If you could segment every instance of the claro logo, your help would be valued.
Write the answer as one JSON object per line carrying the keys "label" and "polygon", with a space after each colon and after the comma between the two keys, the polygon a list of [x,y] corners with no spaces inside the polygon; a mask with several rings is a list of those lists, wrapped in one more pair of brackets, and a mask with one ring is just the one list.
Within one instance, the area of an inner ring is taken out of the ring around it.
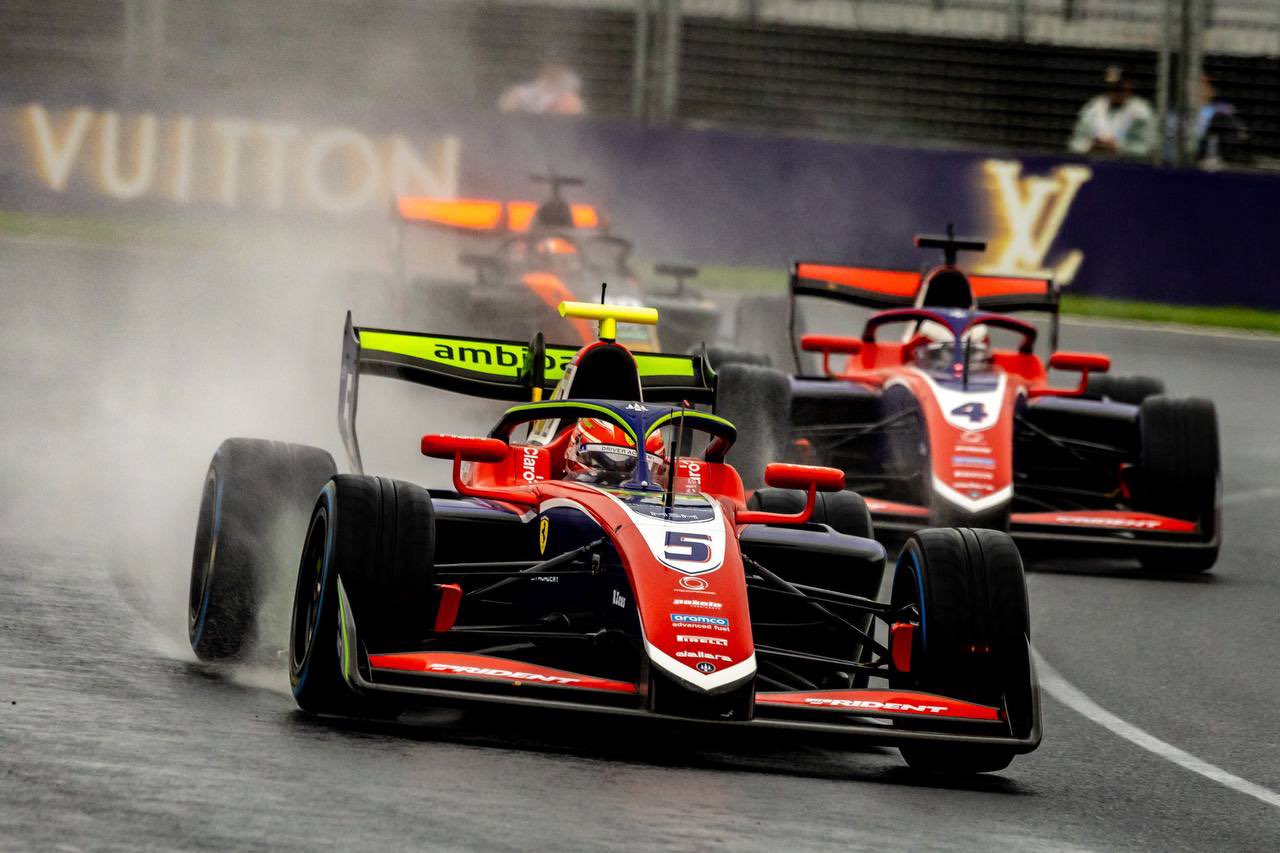
{"label": "claro logo", "polygon": [[538,479],[536,470],[539,457],[539,453],[538,448],[526,446],[522,448],[521,467],[521,478],[530,483],[534,482]]}

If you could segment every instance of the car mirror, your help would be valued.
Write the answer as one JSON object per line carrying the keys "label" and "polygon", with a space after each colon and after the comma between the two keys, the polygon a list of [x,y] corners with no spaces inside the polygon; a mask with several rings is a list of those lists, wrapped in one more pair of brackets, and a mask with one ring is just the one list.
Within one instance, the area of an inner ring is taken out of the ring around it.
{"label": "car mirror", "polygon": [[425,434],[421,441],[421,451],[423,455],[435,458],[448,459],[458,459],[462,461],[497,463],[504,461],[509,457],[510,449],[509,445],[499,439],[451,435],[447,434]]}
{"label": "car mirror", "polygon": [[767,485],[776,488],[807,490],[813,488],[819,491],[833,492],[842,490],[845,486],[845,473],[835,468],[784,463],[771,463],[766,467],[764,478]]}
{"label": "car mirror", "polygon": [[1079,371],[1084,373],[1093,372],[1103,373],[1109,370],[1111,361],[1108,356],[1096,354],[1061,351],[1053,354],[1049,361],[1049,367],[1054,369]]}

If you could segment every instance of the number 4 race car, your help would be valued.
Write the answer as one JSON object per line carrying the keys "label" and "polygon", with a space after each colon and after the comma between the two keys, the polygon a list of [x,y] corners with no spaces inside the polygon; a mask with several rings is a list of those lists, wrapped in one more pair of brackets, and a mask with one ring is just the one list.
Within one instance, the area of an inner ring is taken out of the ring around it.
{"label": "number 4 race car", "polygon": [[[354,473],[334,476],[332,459],[320,449],[245,439],[225,441],[209,467],[194,548],[189,618],[192,647],[203,660],[232,658],[247,649],[271,575],[287,573],[264,547],[283,517],[309,513],[297,569],[288,646],[292,692],[302,709],[322,714],[392,716],[415,704],[502,703],[751,727],[838,733],[898,747],[911,766],[959,773],[999,770],[1041,741],[1038,685],[1029,653],[1027,596],[1020,556],[1007,534],[983,530],[923,530],[911,537],[896,565],[889,600],[878,600],[886,553],[875,540],[836,531],[867,512],[838,469],[772,463],[764,476],[772,488],[804,492],[798,513],[749,510],[739,475],[724,459],[738,432],[729,421],[696,408],[714,397],[714,378],[699,356],[634,353],[615,342],[617,322],[655,323],[654,309],[565,303],[562,313],[600,323],[600,339],[576,351],[543,343],[438,336],[354,327],[347,315],[340,396],[340,430]],[[492,399],[518,400],[485,437],[423,435],[421,453],[452,460],[452,489],[438,490],[364,474],[354,425],[359,379],[371,373]],[[569,463],[591,449],[612,459],[607,477],[569,473]],[[574,443],[584,419],[620,438],[605,447]]]}
{"label": "number 4 race car", "polygon": [[[983,250],[983,242],[948,237],[916,237],[917,246],[945,250],[945,264],[925,274],[805,262],[795,263],[791,277],[792,329],[797,296],[814,296],[883,310],[869,317],[860,336],[800,335],[799,349],[822,355],[822,375],[787,377],[771,368],[741,364],[723,367],[739,385],[775,388],[776,411],[790,411],[790,448],[797,458],[846,470],[852,487],[865,496],[880,534],[891,535],[926,525],[958,525],[1009,530],[1025,556],[1110,556],[1139,559],[1144,566],[1172,571],[1203,571],[1214,565],[1220,545],[1220,468],[1216,411],[1209,400],[1166,397],[1158,379],[1099,376],[1111,366],[1107,356],[1058,351],[1058,294],[1050,280],[968,276],[955,267],[956,252]],[[1050,314],[1051,347],[1047,367],[1081,374],[1076,388],[1057,388],[1049,383],[1046,365],[1034,353],[1037,327],[998,311],[1036,311]],[[905,327],[906,334],[887,341],[882,331],[889,326]],[[997,335],[1013,342],[1007,349],[992,346]]]}

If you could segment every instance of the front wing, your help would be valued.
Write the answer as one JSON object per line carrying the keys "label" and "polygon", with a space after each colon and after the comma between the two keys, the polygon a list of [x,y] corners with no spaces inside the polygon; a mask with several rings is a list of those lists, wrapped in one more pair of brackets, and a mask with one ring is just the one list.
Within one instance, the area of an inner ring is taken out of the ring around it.
{"label": "front wing", "polygon": [[[1155,551],[1198,550],[1218,547],[1220,525],[1213,523],[1208,536],[1200,523],[1187,520],[1137,511],[1088,509],[1039,512],[1013,512],[1010,516],[1010,534],[1021,548],[1031,553],[1052,551],[1053,555],[1064,557],[1088,556],[1121,558],[1142,556]],[[909,533],[930,525],[930,511],[926,507],[868,498],[867,504],[877,531],[884,533]]]}
{"label": "front wing", "polygon": [[[1030,733],[1020,738],[1011,731],[1007,709],[921,692],[884,689],[760,692],[755,695],[754,719],[747,721],[698,720],[656,713],[646,708],[643,685],[493,656],[440,651],[369,654],[362,651],[351,610],[343,608],[343,675],[351,689],[411,706],[463,705],[477,703],[506,704],[560,711],[594,712],[649,719],[712,724],[718,727],[775,729],[843,735],[884,746],[923,741],[1006,746],[1019,753],[1031,752],[1040,744],[1042,733],[1038,688],[1033,689],[1032,725]],[[1032,684],[1037,684],[1032,662]]]}

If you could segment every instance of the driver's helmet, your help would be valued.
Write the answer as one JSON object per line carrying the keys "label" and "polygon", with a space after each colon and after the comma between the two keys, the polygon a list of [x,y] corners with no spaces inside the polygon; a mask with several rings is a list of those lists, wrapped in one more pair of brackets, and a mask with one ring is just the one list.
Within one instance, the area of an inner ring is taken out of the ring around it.
{"label": "driver's helmet", "polygon": [[[621,427],[610,422],[592,418],[581,418],[575,426],[565,453],[566,474],[570,479],[604,485],[619,485],[630,477],[637,464],[637,453],[634,443]],[[662,437],[656,432],[649,436],[645,443],[649,475],[652,481],[659,481],[666,475],[667,465]]]}
{"label": "driver's helmet", "polygon": [[546,236],[536,240],[532,248],[532,258],[537,265],[556,275],[565,276],[576,276],[583,271],[583,260],[576,245],[571,240],[556,236]]}
{"label": "driver's helmet", "polygon": [[924,347],[922,356],[918,358],[928,369],[935,371],[950,371],[958,368],[962,373],[967,347],[970,373],[989,369],[991,362],[990,346],[985,327],[979,325],[971,328],[958,343],[952,340],[939,341],[935,340]]}

